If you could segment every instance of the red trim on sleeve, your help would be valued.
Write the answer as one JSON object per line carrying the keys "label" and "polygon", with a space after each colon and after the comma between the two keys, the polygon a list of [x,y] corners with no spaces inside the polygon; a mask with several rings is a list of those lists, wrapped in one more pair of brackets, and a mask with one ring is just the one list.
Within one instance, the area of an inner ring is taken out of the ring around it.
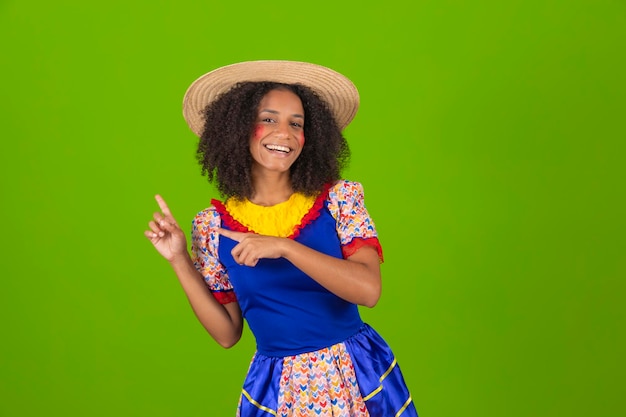
{"label": "red trim on sleeve", "polygon": [[377,250],[379,258],[381,263],[384,261],[383,257],[382,248],[379,241],[377,237],[365,238],[361,238],[355,237],[351,242],[341,247],[344,259],[348,258],[358,251],[361,248],[365,246],[372,246]]}
{"label": "red trim on sleeve", "polygon": [[217,301],[221,304],[227,304],[232,302],[236,302],[237,300],[235,293],[231,290],[226,290],[228,291],[218,291],[212,292],[212,294]]}

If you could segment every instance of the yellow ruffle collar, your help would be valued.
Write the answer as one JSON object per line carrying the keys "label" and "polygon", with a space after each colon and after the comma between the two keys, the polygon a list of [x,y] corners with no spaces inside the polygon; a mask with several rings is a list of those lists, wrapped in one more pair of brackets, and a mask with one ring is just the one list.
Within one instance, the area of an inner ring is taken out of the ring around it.
{"label": "yellow ruffle collar", "polygon": [[294,193],[287,201],[268,207],[254,204],[247,199],[243,200],[239,200],[230,198],[225,202],[224,206],[232,218],[255,233],[272,236],[281,237],[289,237],[294,233],[305,217],[309,213],[316,201],[316,196],[308,197],[299,193]]}

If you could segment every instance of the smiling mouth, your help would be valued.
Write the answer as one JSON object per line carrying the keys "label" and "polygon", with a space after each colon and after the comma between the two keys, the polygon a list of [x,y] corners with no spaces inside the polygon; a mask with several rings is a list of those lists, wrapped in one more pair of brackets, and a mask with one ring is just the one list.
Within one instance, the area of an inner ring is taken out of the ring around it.
{"label": "smiling mouth", "polygon": [[279,152],[287,154],[291,152],[293,150],[290,148],[285,146],[269,144],[268,145],[264,145],[265,148],[271,151]]}

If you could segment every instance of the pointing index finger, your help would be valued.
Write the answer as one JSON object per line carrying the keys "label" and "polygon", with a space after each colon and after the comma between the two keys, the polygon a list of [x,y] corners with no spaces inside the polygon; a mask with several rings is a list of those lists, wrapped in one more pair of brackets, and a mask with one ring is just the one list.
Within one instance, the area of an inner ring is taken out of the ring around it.
{"label": "pointing index finger", "polygon": [[155,197],[156,200],[162,212],[167,216],[171,216],[171,213],[165,201],[161,196],[157,194]]}
{"label": "pointing index finger", "polygon": [[218,228],[218,232],[219,234],[236,241],[240,242],[242,241],[246,234],[244,233],[233,231],[226,229],[222,228]]}

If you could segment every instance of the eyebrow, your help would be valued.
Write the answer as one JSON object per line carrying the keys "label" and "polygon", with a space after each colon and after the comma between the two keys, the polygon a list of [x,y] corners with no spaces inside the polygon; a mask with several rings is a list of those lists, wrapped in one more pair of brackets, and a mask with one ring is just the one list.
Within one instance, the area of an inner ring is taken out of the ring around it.
{"label": "eyebrow", "polygon": [[[267,113],[276,114],[278,115],[279,113],[278,111],[269,109],[262,109],[258,112],[260,113],[267,112]],[[304,116],[300,114],[293,114],[290,116],[304,119]]]}

